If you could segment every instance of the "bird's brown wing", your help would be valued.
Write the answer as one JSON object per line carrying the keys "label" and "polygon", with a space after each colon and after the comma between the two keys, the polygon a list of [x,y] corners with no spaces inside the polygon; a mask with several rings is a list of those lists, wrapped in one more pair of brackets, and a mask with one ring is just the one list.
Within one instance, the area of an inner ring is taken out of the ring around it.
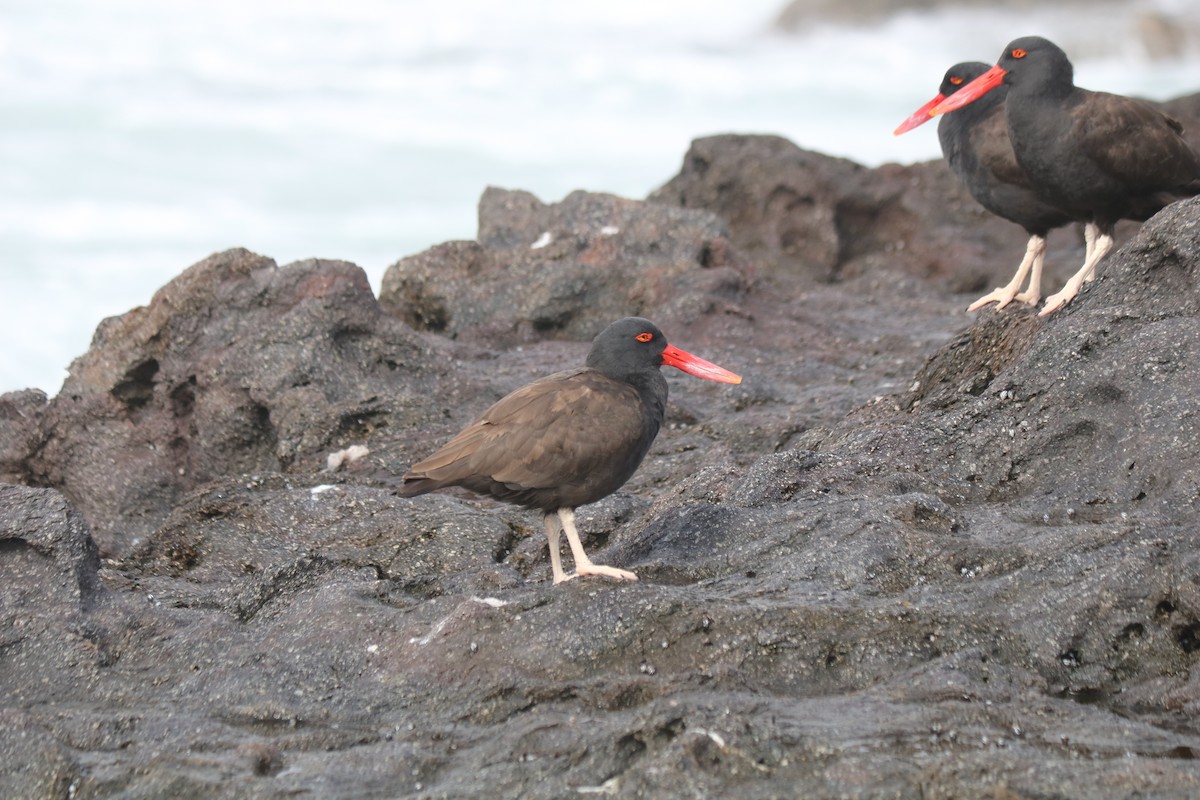
{"label": "bird's brown wing", "polygon": [[612,461],[635,444],[642,434],[640,403],[633,388],[587,368],[551,375],[508,394],[431,456],[412,467],[404,477],[405,481],[431,480],[438,487],[490,480],[515,488],[530,489],[551,487],[579,481],[601,465]]}
{"label": "bird's brown wing", "polygon": [[1182,125],[1144,102],[1131,98],[1093,91],[1088,101],[1072,109],[1073,131],[1085,154],[1104,172],[1136,191],[1151,192],[1182,187],[1200,177],[1200,159],[1181,136]]}

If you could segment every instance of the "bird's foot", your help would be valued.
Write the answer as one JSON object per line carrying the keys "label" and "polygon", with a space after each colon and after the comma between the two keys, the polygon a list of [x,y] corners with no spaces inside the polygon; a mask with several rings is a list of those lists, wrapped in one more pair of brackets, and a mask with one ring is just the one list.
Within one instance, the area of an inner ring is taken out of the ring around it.
{"label": "bird's foot", "polygon": [[594,564],[585,564],[587,565],[577,566],[574,576],[597,575],[621,580],[636,581],[638,580],[637,576],[632,572],[604,565]]}
{"label": "bird's foot", "polygon": [[974,302],[967,308],[968,312],[977,310],[995,301],[997,310],[1002,309],[1012,301],[1014,297],[1018,297],[1015,287],[1000,287],[985,295]]}
{"label": "bird's foot", "polygon": [[1014,299],[1024,303],[1032,307],[1036,307],[1038,305],[1040,298],[1040,292],[1025,291],[1016,295]]}
{"label": "bird's foot", "polygon": [[1044,317],[1049,315],[1068,303],[1076,295],[1075,291],[1068,292],[1064,290],[1052,295],[1047,298],[1044,306],[1037,316]]}

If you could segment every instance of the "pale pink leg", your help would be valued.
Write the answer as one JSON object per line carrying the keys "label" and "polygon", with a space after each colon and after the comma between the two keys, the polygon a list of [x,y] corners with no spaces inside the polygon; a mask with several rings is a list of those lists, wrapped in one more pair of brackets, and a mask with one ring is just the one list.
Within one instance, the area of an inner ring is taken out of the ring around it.
{"label": "pale pink leg", "polygon": [[[1085,246],[1085,263],[1091,260],[1099,230],[1097,226],[1093,223],[1087,223],[1084,228]],[[1085,279],[1086,282],[1091,282],[1096,277],[1094,269]]]}
{"label": "pale pink leg", "polygon": [[558,518],[553,514],[546,514],[544,518],[544,524],[549,545],[549,549],[552,568],[553,582],[557,584],[570,579],[575,576],[569,576],[564,573],[561,562],[561,556],[559,550],[559,540],[560,530]]}
{"label": "pale pink leg", "polygon": [[[973,311],[993,302],[997,303],[997,309],[1003,308],[1015,299],[1035,306],[1040,298],[1040,284],[1046,245],[1045,237],[1034,235],[1029,240],[1025,255],[1014,276],[1006,286],[998,288],[977,300],[968,307],[968,311]],[[1030,278],[1028,291],[1019,293],[1020,288],[1028,274]]]}
{"label": "pale pink leg", "polygon": [[[1046,316],[1060,308],[1074,298],[1085,281],[1091,280],[1094,276],[1097,263],[1109,252],[1114,242],[1113,237],[1109,234],[1101,232],[1096,228],[1094,235],[1094,245],[1088,254],[1084,264],[1078,272],[1069,279],[1061,291],[1047,298],[1046,303],[1039,316]],[[1088,233],[1085,228],[1085,238]],[[1087,227],[1093,227],[1091,223]]]}
{"label": "pale pink leg", "polygon": [[563,529],[570,545],[575,562],[575,576],[592,575],[599,575],[624,580],[636,581],[637,577],[634,573],[607,566],[594,564],[587,555],[581,543],[575,525],[575,515],[573,510],[568,508],[558,510],[558,515],[562,522]]}

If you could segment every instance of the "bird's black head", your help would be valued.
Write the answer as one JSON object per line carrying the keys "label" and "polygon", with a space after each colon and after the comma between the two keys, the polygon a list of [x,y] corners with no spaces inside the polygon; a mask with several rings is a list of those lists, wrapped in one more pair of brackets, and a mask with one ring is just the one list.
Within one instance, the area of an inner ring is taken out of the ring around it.
{"label": "bird's black head", "polygon": [[938,92],[944,97],[950,96],[961,88],[989,70],[990,66],[982,62],[962,62],[953,66],[946,71]]}
{"label": "bird's black head", "polygon": [[[954,94],[991,69],[988,65],[981,62],[963,62],[953,66],[945,73],[937,95],[919,108],[894,130],[894,135],[900,135],[924,124],[932,119],[931,110],[944,102]],[[970,125],[972,121],[987,116],[999,105],[1003,103],[1006,91],[992,91],[962,114],[958,116],[952,126]],[[944,131],[945,117],[939,124],[939,132]]]}
{"label": "bird's black head", "polygon": [[1012,87],[1033,86],[1039,87],[1039,91],[1069,91],[1073,86],[1073,67],[1065,52],[1054,43],[1040,36],[1026,36],[1014,40],[1008,44],[997,63],[1006,73],[1004,81]]}
{"label": "bird's black head", "polygon": [[[991,69],[989,65],[982,62],[962,62],[952,67],[946,72],[939,90],[942,97],[949,97]],[[967,118],[978,119],[987,115],[1004,103],[1007,93],[1007,87],[1000,85],[963,109],[962,113],[967,114]]]}
{"label": "bird's black head", "polygon": [[740,377],[732,373],[669,344],[660,329],[648,320],[636,317],[626,317],[611,324],[595,337],[585,365],[618,380],[636,384],[640,382],[640,378],[664,365],[674,366],[697,377],[729,383],[740,383]]}
{"label": "bird's black head", "polygon": [[636,317],[626,317],[611,324],[596,336],[586,360],[586,365],[614,378],[625,380],[631,375],[657,368],[663,364],[662,353],[668,342],[658,327],[648,320]]}
{"label": "bird's black head", "polygon": [[[1074,90],[1072,65],[1062,50],[1047,39],[1035,36],[1020,38],[1010,42],[996,65],[965,85],[958,87],[926,112],[931,116],[945,114],[970,105],[1007,84],[1013,91],[1023,97],[1036,96],[1055,98],[1064,98]],[[910,124],[906,121],[896,133],[902,132]]]}

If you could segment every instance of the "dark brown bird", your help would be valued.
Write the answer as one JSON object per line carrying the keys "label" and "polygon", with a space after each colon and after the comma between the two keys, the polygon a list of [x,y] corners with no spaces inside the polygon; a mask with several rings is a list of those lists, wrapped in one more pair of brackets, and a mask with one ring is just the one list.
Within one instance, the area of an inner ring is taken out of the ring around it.
{"label": "dark brown bird", "polygon": [[1120,219],[1145,220],[1173,201],[1200,193],[1200,158],[1183,139],[1181,124],[1140,100],[1075,87],[1072,64],[1060,48],[1044,38],[1031,36],[1013,40],[1005,49],[998,64],[931,110],[933,116],[969,105],[1003,83],[1009,87],[1004,113],[1016,160],[1032,181],[1035,189],[1049,203],[1086,222],[1085,235],[1088,245],[1084,264],[1059,292],[1048,297],[1040,315],[1048,315],[1075,297],[1084,281],[1093,279],[1097,264],[1113,246],[1113,228]]}
{"label": "dark brown bird", "polygon": [[[1007,87],[1002,85],[975,102],[942,116],[938,125],[938,135],[943,155],[951,169],[977,201],[989,212],[1022,226],[1029,237],[1026,253],[1011,281],[978,299],[967,308],[971,312],[994,301],[1000,309],[1015,300],[1036,306],[1040,299],[1040,287],[1048,232],[1073,221],[1069,214],[1045,201],[1034,191],[1030,180],[1018,163],[1008,134],[1004,111]],[[895,135],[900,135],[932,119],[929,112],[990,68],[984,62],[964,62],[953,66],[945,73],[937,95],[918,109],[895,130]],[[1028,275],[1029,285],[1025,292],[1020,290]]]}
{"label": "dark brown bird", "polygon": [[[699,378],[737,384],[741,377],[668,344],[662,332],[650,321],[632,316],[612,323],[594,339],[584,367],[544,377],[502,398],[434,454],[412,467],[404,476],[400,495],[411,497],[454,485],[543,513],[555,584],[580,575],[598,575],[636,581],[632,572],[592,563],[582,546],[574,522],[574,509],[612,494],[630,478],[644,458],[664,419],[668,388],[659,367],[669,364]],[[559,530],[565,532],[575,561],[575,574],[564,574],[559,550]]]}

